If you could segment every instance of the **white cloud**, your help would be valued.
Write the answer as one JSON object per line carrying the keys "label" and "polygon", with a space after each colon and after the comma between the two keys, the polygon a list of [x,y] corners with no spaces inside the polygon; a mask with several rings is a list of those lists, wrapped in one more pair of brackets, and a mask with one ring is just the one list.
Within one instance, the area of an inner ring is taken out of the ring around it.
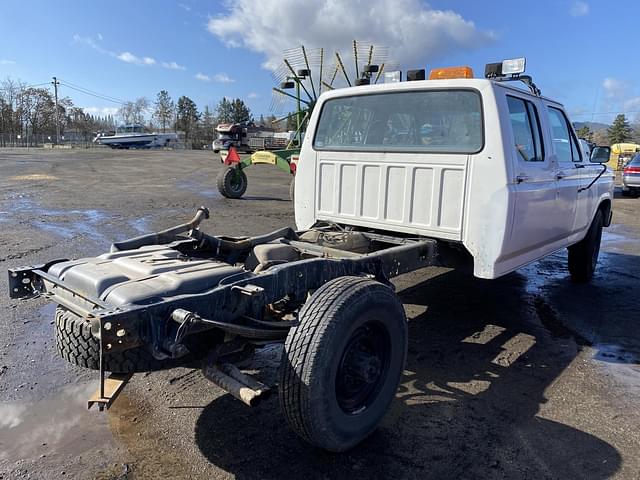
{"label": "white cloud", "polygon": [[599,109],[600,112],[614,112],[625,113],[629,118],[636,119],[640,118],[640,96],[637,95],[637,90],[633,88],[633,84],[626,81],[608,77],[602,82],[603,100],[600,104]]}
{"label": "white cloud", "polygon": [[628,98],[624,101],[622,110],[627,113],[627,117],[630,117],[636,119],[640,118],[640,97],[636,96],[637,97],[632,97]]}
{"label": "white cloud", "polygon": [[99,52],[100,53],[112,56],[114,57],[117,56],[115,53],[110,51],[103,48],[99,45],[90,37],[83,37],[77,34],[74,34],[73,37],[74,42],[84,44]]}
{"label": "white cloud", "polygon": [[604,96],[608,99],[615,99],[619,100],[625,97],[627,94],[629,87],[627,83],[623,81],[614,78],[605,78],[602,84],[602,87],[604,91]]}
{"label": "white cloud", "polygon": [[207,30],[230,47],[241,47],[264,54],[266,68],[275,68],[280,64],[283,51],[302,44],[308,47],[324,47],[326,56],[330,59],[335,50],[348,52],[353,39],[390,48],[390,58],[407,66],[418,66],[443,58],[455,51],[478,48],[493,42],[497,38],[493,32],[478,29],[473,22],[450,10],[440,10],[432,8],[420,0],[336,0],[323,2],[315,8],[310,8],[309,3],[301,0],[238,0],[226,3],[228,12],[209,19]]}
{"label": "white cloud", "polygon": [[99,116],[116,115],[118,111],[118,107],[82,107],[85,114],[97,115]]}
{"label": "white cloud", "polygon": [[[73,34],[73,42],[86,45],[100,53],[117,59],[129,64],[151,66],[158,64],[155,58],[148,56],[142,56],[140,57],[128,51],[126,51],[119,53],[104,48],[91,37],[84,37],[78,34]],[[160,65],[164,68],[175,70],[186,70],[186,67],[180,65],[176,62],[160,62]],[[102,41],[102,35],[98,33],[98,39]]]}
{"label": "white cloud", "polygon": [[572,3],[570,10],[570,15],[574,17],[584,16],[589,14],[590,8],[586,2],[578,0]]}
{"label": "white cloud", "polygon": [[127,63],[130,63],[138,65],[153,65],[157,62],[154,58],[148,57],[139,57],[127,51],[117,54],[116,58]]}
{"label": "white cloud", "polygon": [[186,70],[186,67],[182,66],[175,62],[162,62],[161,65],[164,68],[175,70]]}
{"label": "white cloud", "polygon": [[102,41],[103,39],[103,37],[101,33],[98,33],[97,36],[98,40]]}
{"label": "white cloud", "polygon": [[188,12],[192,11],[191,10],[191,7],[188,5],[182,3],[178,3],[177,5],[184,10]]}
{"label": "white cloud", "polygon": [[7,59],[0,59],[0,65],[12,65],[16,64],[16,61]]}
{"label": "white cloud", "polygon": [[258,93],[254,92],[250,92],[249,94],[248,92],[247,98],[252,99],[256,99],[260,97],[260,95]]}
{"label": "white cloud", "polygon": [[212,82],[212,81],[220,83],[226,83],[226,84],[235,82],[236,81],[225,73],[218,73],[212,76],[208,75],[198,72],[194,77],[196,79],[205,82]]}
{"label": "white cloud", "polygon": [[227,75],[226,73],[218,73],[213,76],[213,80],[220,83],[231,83],[235,82],[235,80]]}

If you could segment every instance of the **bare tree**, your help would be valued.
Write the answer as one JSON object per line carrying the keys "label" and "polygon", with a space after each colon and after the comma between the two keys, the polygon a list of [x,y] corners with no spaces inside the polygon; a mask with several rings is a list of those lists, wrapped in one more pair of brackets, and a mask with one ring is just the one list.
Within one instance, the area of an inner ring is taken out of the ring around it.
{"label": "bare tree", "polygon": [[130,124],[133,123],[144,124],[146,114],[149,107],[149,100],[145,97],[140,97],[134,101],[125,102],[118,111],[118,115],[124,123]]}

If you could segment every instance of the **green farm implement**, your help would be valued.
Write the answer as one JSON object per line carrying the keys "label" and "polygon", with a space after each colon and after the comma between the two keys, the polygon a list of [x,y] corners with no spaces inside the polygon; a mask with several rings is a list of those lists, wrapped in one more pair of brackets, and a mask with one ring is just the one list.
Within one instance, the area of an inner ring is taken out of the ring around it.
{"label": "green farm implement", "polygon": [[393,69],[387,59],[387,49],[359,43],[354,40],[352,47],[355,76],[350,78],[340,52],[335,52],[333,68],[324,69],[325,57],[323,48],[308,49],[303,46],[285,51],[282,64],[273,72],[273,77],[278,86],[272,88],[271,110],[275,113],[282,113],[288,105],[290,111],[292,102],[294,111],[274,121],[274,125],[294,119],[296,129],[285,149],[277,150],[259,150],[244,158],[240,157],[236,148],[232,146],[224,150],[220,150],[221,160],[226,166],[218,175],[217,184],[220,193],[225,197],[235,199],[242,197],[248,187],[248,180],[244,170],[252,165],[273,165],[293,176],[290,186],[290,199],[294,199],[295,175],[301,147],[308,122],[318,98],[324,91],[342,87],[348,87],[366,85],[377,83],[385,72]]}

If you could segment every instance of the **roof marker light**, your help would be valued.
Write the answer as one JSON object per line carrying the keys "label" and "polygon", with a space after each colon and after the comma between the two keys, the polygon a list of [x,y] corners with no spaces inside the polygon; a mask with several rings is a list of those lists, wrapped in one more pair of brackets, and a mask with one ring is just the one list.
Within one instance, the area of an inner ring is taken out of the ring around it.
{"label": "roof marker light", "polygon": [[429,80],[447,79],[468,78],[474,78],[473,71],[471,67],[467,66],[461,66],[457,67],[453,67],[441,68],[431,70],[429,77]]}

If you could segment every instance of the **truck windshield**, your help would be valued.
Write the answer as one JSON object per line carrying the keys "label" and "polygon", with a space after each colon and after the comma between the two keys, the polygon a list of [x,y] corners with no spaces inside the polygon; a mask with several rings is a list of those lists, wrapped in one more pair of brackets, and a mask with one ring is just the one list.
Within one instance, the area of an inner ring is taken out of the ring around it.
{"label": "truck windshield", "polygon": [[351,151],[376,151],[460,153],[476,153],[482,149],[483,143],[481,98],[477,91],[461,90],[448,90],[407,91],[336,98],[329,100],[323,105],[314,140],[314,148],[318,150]]}

